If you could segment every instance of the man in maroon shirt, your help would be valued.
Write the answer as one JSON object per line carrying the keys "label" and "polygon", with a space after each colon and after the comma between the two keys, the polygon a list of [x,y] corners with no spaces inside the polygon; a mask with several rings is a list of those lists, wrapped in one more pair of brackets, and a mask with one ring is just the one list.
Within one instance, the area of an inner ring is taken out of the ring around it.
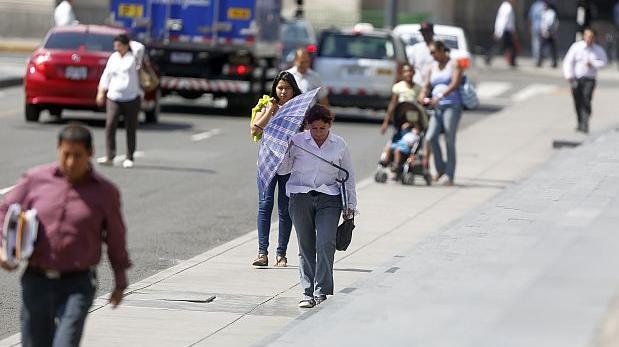
{"label": "man in maroon shirt", "polygon": [[[93,153],[91,132],[83,126],[69,125],[59,132],[57,149],[58,163],[41,166],[29,170],[6,196],[0,205],[0,225],[2,225],[9,206],[14,203],[20,204],[23,209],[36,209],[39,222],[39,228],[34,250],[22,278],[22,346],[78,346],[81,338],[83,327],[89,308],[93,302],[97,284],[95,268],[100,259],[102,242],[106,242],[108,256],[115,275],[115,288],[109,300],[114,308],[121,302],[127,283],[126,271],[131,265],[126,248],[125,236],[126,232],[120,205],[120,195],[118,189],[110,182],[95,172],[90,162]],[[0,266],[7,270],[16,270],[1,261]]]}

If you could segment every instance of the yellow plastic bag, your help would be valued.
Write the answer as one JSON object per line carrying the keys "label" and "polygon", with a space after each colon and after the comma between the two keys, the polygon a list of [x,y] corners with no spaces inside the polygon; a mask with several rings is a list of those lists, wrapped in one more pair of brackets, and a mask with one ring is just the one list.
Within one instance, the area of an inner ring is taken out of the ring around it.
{"label": "yellow plastic bag", "polygon": [[[263,95],[258,101],[256,105],[252,108],[251,115],[250,126],[254,125],[253,124],[254,119],[257,113],[259,112],[270,103],[270,96],[268,95]],[[253,142],[257,142],[261,139],[262,135],[263,134],[258,134],[260,135],[252,136]]]}

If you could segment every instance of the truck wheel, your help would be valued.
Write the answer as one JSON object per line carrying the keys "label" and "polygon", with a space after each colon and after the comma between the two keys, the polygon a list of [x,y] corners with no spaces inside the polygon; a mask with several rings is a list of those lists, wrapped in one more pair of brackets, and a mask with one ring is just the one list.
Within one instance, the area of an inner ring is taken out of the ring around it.
{"label": "truck wheel", "polygon": [[26,104],[25,107],[25,120],[28,122],[37,122],[39,119],[41,110],[38,105],[30,104]]}
{"label": "truck wheel", "polygon": [[156,124],[158,121],[159,116],[161,107],[160,104],[160,94],[158,91],[155,98],[155,104],[152,109],[148,110],[145,111],[145,119],[146,123],[152,124]]}

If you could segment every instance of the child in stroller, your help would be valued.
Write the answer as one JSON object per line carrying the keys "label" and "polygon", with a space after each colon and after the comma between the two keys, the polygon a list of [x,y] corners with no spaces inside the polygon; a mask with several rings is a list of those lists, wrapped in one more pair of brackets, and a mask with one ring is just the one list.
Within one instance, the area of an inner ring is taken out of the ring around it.
{"label": "child in stroller", "polygon": [[421,150],[423,146],[423,138],[428,122],[427,115],[424,109],[417,104],[412,102],[404,102],[397,105],[394,111],[393,116],[394,134],[392,138],[387,144],[381,156],[377,170],[375,174],[375,181],[379,183],[386,182],[390,171],[394,173],[394,179],[399,180],[406,185],[414,184],[415,176],[422,176],[428,186],[431,184],[431,177],[429,171],[423,164],[423,154]]}

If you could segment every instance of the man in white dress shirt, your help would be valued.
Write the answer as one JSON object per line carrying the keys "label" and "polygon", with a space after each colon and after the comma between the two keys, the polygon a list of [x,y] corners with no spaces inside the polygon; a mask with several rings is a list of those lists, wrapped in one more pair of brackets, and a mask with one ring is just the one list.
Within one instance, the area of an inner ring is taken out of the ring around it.
{"label": "man in white dress shirt", "polygon": [[[319,87],[323,87],[323,84],[320,75],[315,71],[310,68],[311,63],[311,59],[309,54],[305,48],[300,48],[296,50],[295,55],[294,66],[288,70],[294,77],[300,89],[304,93]],[[317,93],[318,103],[328,108],[329,105],[327,96],[328,92],[327,88],[323,88]]]}
{"label": "man in white dress shirt", "polygon": [[54,14],[55,26],[59,26],[76,25],[80,23],[77,20],[72,6],[73,0],[63,0],[55,9]]}
{"label": "man in white dress shirt", "polygon": [[593,29],[587,28],[583,34],[583,40],[573,43],[566,55],[563,62],[563,70],[565,79],[569,81],[571,86],[577,117],[578,125],[576,130],[587,134],[589,130],[589,120],[592,109],[591,103],[596,81],[597,70],[603,67],[607,64],[607,56],[603,48],[594,42],[596,34]]}
{"label": "man in white dress shirt", "polygon": [[[494,35],[495,41],[502,43],[502,50],[504,54],[508,54],[510,66],[516,67],[517,43],[515,17],[513,5],[514,0],[504,0],[498,10],[495,22]],[[486,63],[489,64],[492,56],[492,48],[490,48],[486,59]]]}
{"label": "man in white dress shirt", "polygon": [[434,61],[434,59],[430,53],[429,45],[434,42],[434,37],[433,24],[428,22],[422,22],[419,30],[424,40],[415,44],[406,51],[411,65],[414,69],[414,73],[413,82],[420,86],[424,85],[424,77],[427,76],[427,72]]}
{"label": "man in white dress shirt", "polygon": [[546,47],[549,46],[552,59],[552,67],[556,69],[558,62],[557,52],[556,33],[558,32],[559,22],[555,9],[547,2],[544,2],[544,12],[543,10],[540,26],[540,35],[542,42],[538,58],[536,63],[539,68],[542,64],[545,54]]}

